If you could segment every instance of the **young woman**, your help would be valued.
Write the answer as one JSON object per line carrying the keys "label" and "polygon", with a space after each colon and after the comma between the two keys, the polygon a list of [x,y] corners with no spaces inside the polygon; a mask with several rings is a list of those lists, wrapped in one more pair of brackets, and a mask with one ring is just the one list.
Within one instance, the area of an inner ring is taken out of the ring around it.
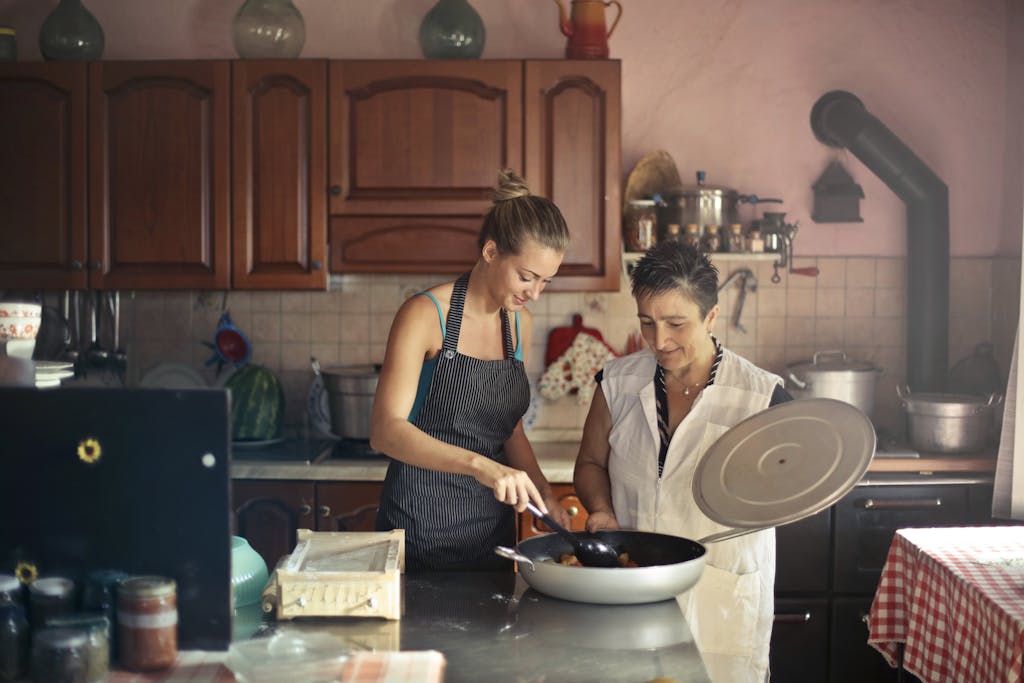
{"label": "young woman", "polygon": [[531,195],[523,180],[508,169],[500,174],[493,205],[485,217],[478,240],[480,255],[473,269],[453,282],[443,283],[404,302],[392,325],[373,408],[371,427],[371,446],[391,457],[377,520],[378,530],[406,529],[406,570],[511,568],[511,564],[495,555],[493,546],[515,544],[515,510],[523,511],[528,500],[567,523],[567,514],[555,500],[523,430],[521,419],[530,402],[529,386],[524,367],[533,322],[526,305],[537,298],[558,271],[569,240],[568,228],[558,208],[546,198]]}
{"label": "young woman", "polygon": [[[790,400],[780,377],[759,368],[721,346],[712,333],[718,314],[716,269],[699,249],[670,241],[648,250],[632,272],[632,292],[636,302],[641,332],[648,348],[608,362],[597,376],[598,384],[588,413],[574,475],[575,488],[589,514],[587,529],[637,529],[697,539],[725,529],[702,514],[691,493],[695,467],[709,447],[730,427],[773,404]],[[713,681],[759,683],[766,679],[773,608],[775,561],[774,528],[707,545],[706,565],[698,585],[678,598]]]}

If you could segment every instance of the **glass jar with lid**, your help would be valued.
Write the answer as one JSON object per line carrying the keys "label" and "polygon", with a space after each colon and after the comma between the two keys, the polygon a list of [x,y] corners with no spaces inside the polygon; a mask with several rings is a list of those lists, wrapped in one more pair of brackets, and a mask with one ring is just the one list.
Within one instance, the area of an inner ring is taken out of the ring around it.
{"label": "glass jar with lid", "polygon": [[624,242],[626,250],[632,252],[645,251],[656,243],[657,235],[657,219],[656,202],[652,199],[635,199],[628,202],[623,222]]}
{"label": "glass jar with lid", "polygon": [[710,224],[705,227],[704,233],[701,237],[701,247],[706,253],[711,254],[715,253],[721,250],[722,241],[719,232],[719,226],[714,224]]}
{"label": "glass jar with lid", "polygon": [[747,251],[746,237],[743,235],[742,224],[734,223],[729,226],[729,232],[727,242],[727,250],[731,253],[741,253]]}
{"label": "glass jar with lid", "polygon": [[30,630],[24,607],[20,602],[7,601],[0,603],[0,681],[8,682],[20,680],[27,672],[29,654]]}
{"label": "glass jar with lid", "polygon": [[88,636],[82,629],[57,627],[46,627],[34,632],[32,640],[32,654],[31,671],[33,681],[45,681],[49,683],[88,683]]}
{"label": "glass jar with lid", "polygon": [[699,226],[694,223],[688,223],[685,227],[681,240],[685,245],[696,247],[700,247],[700,233]]}
{"label": "glass jar with lid", "polygon": [[71,579],[57,576],[38,578],[29,585],[29,618],[34,629],[42,628],[51,617],[72,612],[75,604],[75,584]]}
{"label": "glass jar with lid", "polygon": [[119,662],[126,668],[136,670],[152,670],[170,667],[175,662],[178,652],[176,590],[175,580],[158,576],[138,576],[126,579],[119,584],[117,590],[117,611],[119,654]]}
{"label": "glass jar with lid", "polygon": [[0,573],[0,606],[7,604],[18,604],[23,608],[25,607],[24,590],[20,581],[15,575]]}

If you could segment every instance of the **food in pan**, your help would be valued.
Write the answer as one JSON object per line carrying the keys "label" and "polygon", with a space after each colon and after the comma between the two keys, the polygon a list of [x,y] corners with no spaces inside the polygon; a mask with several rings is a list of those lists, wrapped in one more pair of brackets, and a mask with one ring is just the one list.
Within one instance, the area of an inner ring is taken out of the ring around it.
{"label": "food in pan", "polygon": [[[558,564],[569,566],[583,566],[574,554],[566,553],[562,553],[558,560]],[[621,568],[632,568],[640,566],[636,562],[630,559],[627,552],[619,553],[618,560],[618,566]]]}

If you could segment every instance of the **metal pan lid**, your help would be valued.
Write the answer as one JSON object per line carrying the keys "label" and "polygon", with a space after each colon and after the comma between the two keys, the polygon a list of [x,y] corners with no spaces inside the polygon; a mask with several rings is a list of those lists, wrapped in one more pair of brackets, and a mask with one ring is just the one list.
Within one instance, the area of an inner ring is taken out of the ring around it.
{"label": "metal pan lid", "polygon": [[755,528],[780,526],[808,517],[838,501],[861,479],[875,453],[876,434],[871,422],[861,410],[846,402],[827,398],[810,398],[784,403],[767,409],[737,424],[716,441],[698,464],[693,482],[693,495],[702,512],[717,523],[736,528]]}

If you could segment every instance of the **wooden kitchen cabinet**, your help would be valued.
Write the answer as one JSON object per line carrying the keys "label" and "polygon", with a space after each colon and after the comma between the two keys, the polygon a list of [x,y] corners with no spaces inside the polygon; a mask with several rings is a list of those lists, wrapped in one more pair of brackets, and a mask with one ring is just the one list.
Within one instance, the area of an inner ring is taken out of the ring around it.
{"label": "wooden kitchen cabinet", "polygon": [[374,531],[376,518],[383,484],[374,482],[318,482],[316,488],[317,518],[316,527],[317,531]]}
{"label": "wooden kitchen cabinet", "polygon": [[227,61],[119,62],[90,63],[89,143],[90,285],[101,289],[163,288],[226,289],[230,287],[230,201],[231,63]]}
{"label": "wooden kitchen cabinet", "polygon": [[0,155],[0,218],[0,282],[4,289],[84,288],[88,283],[87,152],[87,117],[88,87],[87,64],[74,62],[48,62],[44,63],[0,63],[0,129],[4,134],[3,151]]}
{"label": "wooden kitchen cabinet", "polygon": [[247,539],[250,544],[263,558],[271,571],[281,556],[291,553],[296,543],[296,530],[300,528],[315,528],[316,519],[313,513],[315,502],[315,483],[310,481],[246,480],[234,480],[232,484],[233,533]]}
{"label": "wooden kitchen cabinet", "polygon": [[326,185],[327,115],[327,64],[324,60],[242,61],[232,62],[232,275],[233,289],[327,289]]}
{"label": "wooden kitchen cabinet", "polygon": [[471,268],[478,255],[476,238],[500,168],[508,166],[523,174],[535,194],[549,197],[564,211],[573,242],[551,289],[614,290],[619,286],[620,218],[620,63],[616,61],[541,61],[487,60],[471,62],[423,61],[342,61],[330,63],[330,226],[330,267],[333,272],[410,272],[455,273]]}

